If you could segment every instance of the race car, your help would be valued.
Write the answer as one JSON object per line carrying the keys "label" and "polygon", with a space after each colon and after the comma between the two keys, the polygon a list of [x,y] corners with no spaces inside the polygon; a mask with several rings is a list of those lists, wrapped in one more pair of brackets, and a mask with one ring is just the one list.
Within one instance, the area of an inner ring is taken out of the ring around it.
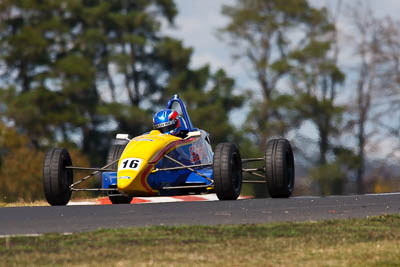
{"label": "race car", "polygon": [[[268,140],[264,157],[242,159],[238,147],[234,144],[229,142],[217,144],[213,152],[211,145],[209,135],[206,131],[195,128],[192,123],[183,101],[178,95],[174,95],[168,102],[166,108],[180,111],[175,119],[179,122],[180,136],[164,133],[156,129],[142,135],[132,138],[125,134],[118,134],[110,147],[106,165],[100,168],[73,167],[69,152],[64,148],[52,148],[46,153],[43,165],[43,180],[45,197],[50,205],[66,205],[69,201],[73,191],[106,191],[110,201],[114,204],[130,203],[135,196],[164,196],[201,193],[216,193],[219,200],[235,200],[239,197],[243,183],[258,183],[265,187],[272,198],[286,198],[290,196],[294,188],[295,176],[294,158],[290,142],[285,139],[276,139]],[[92,177],[97,177],[100,173],[102,178],[102,188],[77,188],[77,186]],[[74,171],[91,171],[90,174],[74,182]],[[244,172],[263,178],[256,180],[242,180]],[[261,166],[257,168],[245,168],[246,163],[259,162]]]}

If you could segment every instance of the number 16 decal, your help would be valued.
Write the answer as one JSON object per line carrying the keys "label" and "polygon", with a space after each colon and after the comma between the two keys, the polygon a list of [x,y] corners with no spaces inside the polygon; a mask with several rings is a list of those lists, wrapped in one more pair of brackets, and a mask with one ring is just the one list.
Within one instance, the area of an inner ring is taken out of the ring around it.
{"label": "number 16 decal", "polygon": [[134,158],[126,158],[122,160],[119,166],[118,171],[123,170],[137,170],[139,169],[142,162],[142,159]]}

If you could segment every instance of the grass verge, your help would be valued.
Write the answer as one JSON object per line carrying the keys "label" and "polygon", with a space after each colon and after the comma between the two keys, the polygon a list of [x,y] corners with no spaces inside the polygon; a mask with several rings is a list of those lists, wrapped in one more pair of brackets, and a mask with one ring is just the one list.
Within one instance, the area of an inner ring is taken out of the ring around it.
{"label": "grass verge", "polygon": [[193,226],[172,227],[168,226],[130,228],[114,230],[103,230],[69,235],[51,234],[34,237],[14,237],[0,238],[0,266],[24,266],[28,265],[53,266],[199,266],[391,266],[400,266],[400,215],[389,215],[365,219],[354,219],[299,223],[288,223],[253,225]]}
{"label": "grass verge", "polygon": [[46,202],[48,201],[37,200],[39,201],[28,201],[10,202],[11,203],[4,202],[0,202],[0,208],[3,207],[17,207],[34,206],[48,206],[50,205]]}

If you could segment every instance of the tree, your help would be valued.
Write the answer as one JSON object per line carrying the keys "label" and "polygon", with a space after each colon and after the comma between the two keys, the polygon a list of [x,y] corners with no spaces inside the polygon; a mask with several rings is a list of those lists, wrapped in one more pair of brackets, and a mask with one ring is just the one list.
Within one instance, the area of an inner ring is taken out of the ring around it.
{"label": "tree", "polygon": [[[229,40],[230,45],[235,47],[234,58],[239,58],[250,64],[251,76],[257,81],[263,101],[255,100],[252,104],[253,108],[248,119],[250,123],[247,129],[252,129],[258,144],[265,144],[267,138],[273,135],[285,135],[289,128],[293,126],[284,116],[286,112],[280,113],[275,104],[290,101],[287,95],[285,100],[279,96],[283,94],[279,89],[279,83],[285,81],[285,77],[291,73],[292,67],[289,62],[291,55],[306,52],[297,50],[302,49],[301,45],[311,37],[310,35],[301,35],[302,30],[313,31],[314,35],[323,34],[332,27],[326,19],[326,11],[313,8],[304,0],[279,1],[275,0],[268,1],[254,0],[239,0],[235,6],[224,6],[221,12],[231,20],[221,31]],[[291,38],[291,34],[301,33],[295,38]]]}
{"label": "tree", "polygon": [[[3,1],[0,5],[0,26],[3,30],[0,34],[0,61],[6,70],[1,78],[0,107],[3,111],[2,120],[17,127],[19,132],[26,134],[37,149],[41,149],[58,143],[78,146],[89,157],[93,164],[97,165],[104,161],[110,140],[115,132],[125,132],[135,136],[151,129],[151,118],[157,108],[161,107],[169,97],[176,93],[187,94],[193,106],[201,110],[206,99],[215,103],[215,109],[220,117],[213,119],[227,121],[221,124],[222,129],[214,136],[221,140],[223,135],[232,136],[233,129],[228,120],[228,112],[242,104],[235,96],[231,96],[233,81],[223,73],[211,73],[206,65],[194,71],[189,68],[192,52],[191,48],[184,47],[181,41],[160,34],[162,20],[172,24],[177,11],[173,0],[135,1],[131,0],[107,1],[96,0],[68,1],[32,0],[34,1]],[[222,80],[231,81],[224,86]],[[213,84],[213,88],[208,88],[208,84]]]}
{"label": "tree", "polygon": [[376,38],[379,42],[380,62],[377,77],[377,87],[379,96],[378,100],[379,112],[378,124],[380,128],[384,130],[385,137],[391,141],[391,149],[389,149],[387,156],[387,160],[393,160],[400,148],[400,144],[397,139],[400,135],[400,121],[392,119],[399,117],[400,107],[400,32],[399,28],[400,24],[399,20],[396,21],[390,18],[385,18],[377,21],[379,25],[377,31],[378,33]]}
{"label": "tree", "polygon": [[[42,166],[43,164],[44,152],[39,150],[34,147],[27,136],[18,133],[14,127],[7,126],[0,122],[0,173],[2,180],[0,187],[0,202],[33,201],[43,199]],[[66,145],[73,158],[73,163],[82,166],[88,166],[88,159],[80,153],[75,147]]]}
{"label": "tree", "polygon": [[191,85],[186,83],[182,90],[181,97],[186,100],[186,105],[190,112],[190,115],[193,121],[196,122],[196,127],[203,129],[211,133],[211,139],[213,144],[215,145],[221,142],[226,142],[228,141],[238,143],[242,141],[241,133],[235,129],[230,122],[229,116],[233,110],[242,107],[244,100],[244,96],[234,94],[234,80],[226,75],[225,71],[220,69],[215,73],[210,73],[208,67],[204,69],[200,69],[207,78],[203,80],[202,85],[198,84]]}
{"label": "tree", "polygon": [[[350,122],[353,126],[353,132],[356,137],[356,145],[355,149],[357,158],[356,175],[357,193],[362,194],[366,192],[365,179],[366,169],[368,161],[377,160],[378,156],[367,153],[380,146],[386,145],[381,141],[389,139],[396,140],[399,132],[395,129],[400,126],[390,117],[395,117],[400,110],[398,104],[396,107],[396,88],[398,88],[398,83],[397,79],[399,71],[398,65],[399,59],[398,55],[400,44],[399,38],[400,33],[394,23],[390,18],[381,19],[377,18],[369,6],[360,3],[349,7],[349,13],[351,14],[352,36],[351,40],[354,53],[354,63],[352,67],[357,78],[354,87],[354,98],[350,100],[354,103],[349,111],[353,118]],[[395,151],[398,147],[393,144],[391,146]],[[388,158],[392,155],[389,151]]]}
{"label": "tree", "polygon": [[[109,114],[104,106],[107,101],[104,90],[99,88],[106,80],[110,86],[111,94],[114,99],[123,92],[116,92],[114,78],[122,75],[129,102],[119,99],[123,103],[130,103],[137,112],[141,110],[142,101],[149,99],[161,86],[157,70],[161,59],[153,57],[152,53],[163,39],[158,36],[162,18],[172,23],[177,11],[172,1],[69,1],[4,1],[0,4],[1,28],[4,29],[0,37],[0,59],[7,70],[3,76],[2,102],[7,122],[17,126],[20,131],[26,133],[36,147],[42,147],[57,141],[70,142],[82,135],[81,142],[82,150],[90,155],[95,162],[99,160],[99,150],[105,152],[108,144],[103,136],[109,137],[101,129],[106,127],[105,118]],[[130,107],[123,104],[121,114],[131,112]],[[115,116],[113,120],[121,118],[123,125],[125,116]],[[135,129],[137,122],[133,121],[131,128]]]}
{"label": "tree", "polygon": [[319,138],[318,142],[319,154],[317,164],[321,166],[327,163],[327,154],[333,147],[329,139],[332,137],[340,135],[340,126],[345,108],[346,107],[336,104],[338,93],[339,85],[343,84],[345,77],[344,73],[340,70],[337,63],[339,51],[337,37],[337,32],[334,19],[330,19],[327,10],[321,10],[319,14],[310,18],[302,46],[297,51],[293,51],[288,58],[293,69],[290,74],[291,83],[291,87],[295,96],[295,108],[298,112],[299,117],[296,121],[309,120],[315,125]]}
{"label": "tree", "polygon": [[0,174],[2,177],[2,182],[0,186],[0,202],[10,202],[22,200],[31,201],[40,199],[42,195],[41,170],[42,163],[40,159],[44,156],[43,152],[38,151],[30,144],[29,139],[25,136],[18,134],[14,128],[5,126],[0,122],[0,162]]}
{"label": "tree", "polygon": [[[343,193],[344,184],[347,174],[342,171],[343,165],[347,170],[351,164],[340,159],[344,156],[340,152],[344,149],[340,143],[333,141],[341,136],[343,127],[343,116],[346,110],[345,106],[337,104],[337,86],[343,83],[345,76],[339,69],[336,64],[336,59],[330,56],[332,40],[323,41],[319,41],[311,39],[312,41],[301,50],[291,55],[294,61],[291,79],[295,97],[294,102],[294,108],[298,113],[297,121],[309,121],[316,127],[318,138],[317,142],[318,152],[318,156],[311,171],[311,178],[318,183],[322,194],[339,194]],[[332,156],[328,160],[328,155]],[[326,174],[332,172],[330,176]]]}
{"label": "tree", "polygon": [[[336,104],[340,85],[344,83],[345,76],[338,66],[338,52],[337,31],[335,27],[335,17],[330,17],[327,9],[312,8],[306,0],[276,1],[238,0],[236,6],[224,6],[222,13],[230,19],[228,25],[221,30],[224,35],[228,37],[231,45],[235,47],[234,57],[241,59],[250,64],[251,73],[256,80],[261,93],[263,101],[253,100],[253,108],[248,117],[247,131],[255,136],[258,144],[264,144],[268,137],[275,135],[284,136],[289,132],[297,132],[297,136],[301,135],[298,130],[305,122],[310,122],[316,129],[318,136],[318,159],[312,162],[312,166],[316,166],[320,173],[332,166],[340,166],[334,161],[339,160],[339,154],[335,155],[336,151],[341,151],[339,143],[335,143],[333,138],[341,135],[342,119],[346,107]],[[329,154],[335,154],[334,159],[327,159]]]}
{"label": "tree", "polygon": [[380,64],[378,58],[380,55],[377,36],[379,30],[378,24],[373,15],[371,10],[363,8],[360,12],[359,6],[352,8],[353,12],[354,24],[359,37],[355,41],[355,50],[360,59],[358,79],[356,90],[356,108],[357,146],[358,150],[357,152],[358,160],[357,175],[356,179],[357,185],[357,193],[362,194],[365,192],[364,183],[364,179],[366,155],[365,149],[373,134],[373,132],[367,133],[367,125],[371,122],[372,101],[374,101],[374,95],[378,92],[376,87],[377,71],[378,65]]}

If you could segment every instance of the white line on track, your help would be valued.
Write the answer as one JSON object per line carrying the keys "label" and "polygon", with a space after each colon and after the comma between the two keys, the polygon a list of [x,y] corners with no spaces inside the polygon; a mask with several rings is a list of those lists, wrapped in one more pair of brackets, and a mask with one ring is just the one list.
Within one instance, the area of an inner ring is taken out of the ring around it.
{"label": "white line on track", "polygon": [[400,192],[394,192],[390,193],[382,193],[368,194],[364,194],[369,196],[372,195],[378,196],[391,195],[400,195]]}
{"label": "white line on track", "polygon": [[67,204],[69,206],[84,205],[95,205],[96,203],[97,202],[85,201],[72,201]]}

